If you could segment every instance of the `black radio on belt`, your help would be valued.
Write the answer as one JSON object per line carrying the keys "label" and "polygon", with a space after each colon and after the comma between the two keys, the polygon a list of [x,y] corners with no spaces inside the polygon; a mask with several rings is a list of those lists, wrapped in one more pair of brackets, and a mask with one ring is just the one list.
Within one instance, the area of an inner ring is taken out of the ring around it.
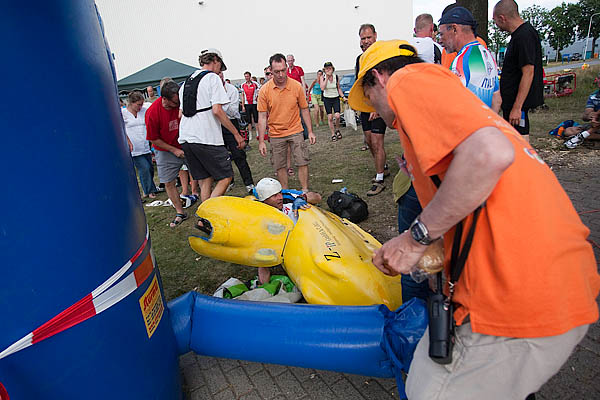
{"label": "black radio on belt", "polygon": [[438,364],[449,364],[452,360],[452,351],[454,342],[453,331],[454,327],[453,312],[453,305],[443,293],[433,293],[428,299],[429,331],[429,357]]}

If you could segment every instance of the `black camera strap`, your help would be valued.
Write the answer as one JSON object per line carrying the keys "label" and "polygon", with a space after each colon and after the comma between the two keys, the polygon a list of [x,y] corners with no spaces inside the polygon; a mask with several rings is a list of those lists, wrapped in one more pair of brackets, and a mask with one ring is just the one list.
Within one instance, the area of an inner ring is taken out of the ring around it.
{"label": "black camera strap", "polygon": [[[451,254],[450,267],[450,280],[448,281],[449,291],[448,302],[451,302],[454,292],[454,287],[458,281],[466,263],[467,257],[469,253],[473,240],[477,221],[485,202],[473,211],[473,220],[461,250],[461,244],[463,233],[463,221],[458,222],[456,226]],[[437,292],[442,294],[442,271],[439,271],[437,278]],[[441,184],[441,181],[437,175],[435,175],[430,177],[438,189]]]}

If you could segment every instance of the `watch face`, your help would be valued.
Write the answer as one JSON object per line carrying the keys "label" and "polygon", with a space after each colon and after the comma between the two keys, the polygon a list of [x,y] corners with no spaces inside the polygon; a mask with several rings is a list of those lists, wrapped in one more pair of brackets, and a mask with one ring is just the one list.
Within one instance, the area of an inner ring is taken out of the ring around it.
{"label": "watch face", "polygon": [[414,239],[418,242],[420,242],[425,238],[425,234],[422,230],[420,225],[417,221],[417,223],[413,224],[411,228],[411,234]]}

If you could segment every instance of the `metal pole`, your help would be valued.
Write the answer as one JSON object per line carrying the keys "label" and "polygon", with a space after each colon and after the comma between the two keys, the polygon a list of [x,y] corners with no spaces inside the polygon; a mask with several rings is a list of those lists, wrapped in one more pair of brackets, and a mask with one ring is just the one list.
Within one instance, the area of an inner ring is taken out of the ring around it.
{"label": "metal pole", "polygon": [[[590,33],[591,29],[592,20],[595,15],[599,15],[600,13],[600,12],[599,12],[591,15],[589,24],[588,31],[586,38],[585,48],[584,49],[583,60],[585,61],[587,57],[587,50],[589,38]],[[593,55],[594,49],[592,49],[592,57]]]}

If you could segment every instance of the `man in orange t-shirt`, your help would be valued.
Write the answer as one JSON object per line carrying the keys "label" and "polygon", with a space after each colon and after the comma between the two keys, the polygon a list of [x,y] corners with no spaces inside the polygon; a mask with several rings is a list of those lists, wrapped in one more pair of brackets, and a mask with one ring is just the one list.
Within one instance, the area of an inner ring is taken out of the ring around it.
{"label": "man in orange t-shirt", "polygon": [[[416,349],[407,382],[407,393],[410,399],[490,398],[521,399],[538,390],[561,366],[598,316],[596,298],[600,289],[600,278],[591,246],[586,240],[590,232],[582,223],[568,197],[547,165],[510,125],[487,107],[448,70],[440,66],[422,63],[408,42],[396,40],[375,43],[361,57],[361,69],[349,97],[350,107],[361,112],[376,111],[398,130],[415,187],[424,209],[409,230],[387,242],[374,254],[373,263],[385,274],[411,273],[429,243],[443,237],[446,254],[445,273],[449,272],[449,262],[456,223],[464,219],[463,239],[472,223],[472,213],[479,205],[484,204],[477,223],[472,246],[463,271],[454,288],[454,296],[456,329],[452,365],[440,365],[428,358],[429,336],[427,331]],[[439,188],[432,182],[433,175],[442,179]],[[556,237],[566,238],[556,245]]]}
{"label": "man in orange t-shirt", "polygon": [[[259,113],[258,129],[259,135],[259,150],[262,156],[266,156],[267,149],[264,140],[265,131],[268,123],[271,148],[271,162],[277,173],[278,179],[284,189],[288,189],[288,176],[287,171],[288,157],[292,156],[298,169],[298,176],[303,192],[308,192],[308,174],[309,154],[308,147],[304,139],[302,123],[298,109],[307,123],[308,137],[310,144],[316,143],[316,137],[312,131],[312,123],[304,90],[298,82],[288,77],[287,72],[288,67],[285,56],[279,53],[272,56],[269,61],[273,78],[264,84],[259,91],[257,108]],[[288,153],[289,146],[292,154]]]}

